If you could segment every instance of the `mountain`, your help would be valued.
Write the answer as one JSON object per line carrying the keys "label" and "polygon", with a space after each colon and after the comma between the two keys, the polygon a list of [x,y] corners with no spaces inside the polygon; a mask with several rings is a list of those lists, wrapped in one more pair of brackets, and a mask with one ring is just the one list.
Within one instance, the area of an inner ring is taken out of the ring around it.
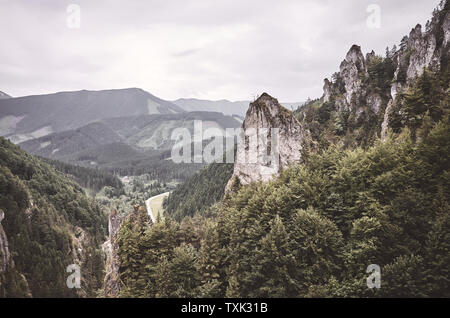
{"label": "mountain", "polygon": [[[245,116],[246,111],[251,101],[237,101],[233,102],[226,100],[221,100],[215,101],[196,99],[193,98],[189,99],[185,98],[181,98],[176,100],[172,102],[187,111],[208,111],[221,112],[227,115],[232,115]],[[296,109],[305,103],[295,102],[293,103],[280,103],[289,109]]]}
{"label": "mountain", "polygon": [[6,99],[11,98],[11,96],[1,91],[0,92],[0,99]]}
{"label": "mountain", "polygon": [[118,176],[112,174],[102,170],[94,168],[90,168],[73,165],[59,161],[45,158],[39,158],[48,163],[59,172],[63,173],[66,177],[70,178],[75,181],[81,186],[86,189],[94,195],[106,186],[112,188],[115,193],[123,193],[124,186]]}
{"label": "mountain", "polygon": [[[106,236],[107,220],[99,206],[87,197],[79,185],[41,160],[25,152],[11,142],[0,137],[0,297],[77,297],[95,296],[96,291],[102,284],[104,266],[100,246]],[[67,267],[72,264],[80,265],[82,273],[80,289],[69,289],[66,284],[67,278],[73,270],[67,272]]]}
{"label": "mountain", "polygon": [[121,118],[111,118],[103,121],[109,126],[114,128],[117,133],[125,138],[128,144],[142,148],[147,148],[165,150],[171,149],[175,141],[171,141],[171,135],[174,129],[187,128],[192,136],[194,132],[194,125],[195,121],[201,121],[203,129],[212,128],[216,128],[223,131],[227,128],[239,128],[240,122],[231,116],[227,116],[219,112],[210,112],[200,111],[198,112],[190,112],[175,114],[158,115]]}
{"label": "mountain", "polygon": [[[104,119],[73,130],[64,131],[33,139],[20,143],[20,147],[28,152],[42,157],[61,161],[67,163],[86,167],[106,169],[115,174],[130,175],[149,174],[154,178],[163,181],[170,181],[174,179],[183,180],[189,177],[204,165],[203,163],[174,163],[170,158],[175,141],[171,139],[172,132],[178,128],[185,128],[193,137],[195,121],[201,121],[203,128],[215,128],[223,131],[227,128],[238,128],[242,123],[233,117],[213,112],[183,112],[185,113],[155,115],[146,115],[112,118]],[[209,141],[204,140],[204,145]],[[187,146],[192,149],[192,145]]]}
{"label": "mountain", "polygon": [[21,147],[27,151],[39,156],[87,165],[107,165],[128,160],[137,161],[156,157],[156,155],[170,151],[175,142],[171,138],[172,132],[176,129],[185,128],[193,135],[195,121],[201,121],[203,128],[216,128],[223,131],[227,128],[238,128],[241,124],[235,118],[214,112],[184,112],[175,114],[151,115],[144,115],[104,119],[76,129],[55,133],[20,143]]}
{"label": "mountain", "polygon": [[229,163],[213,163],[198,171],[183,183],[178,186],[169,196],[164,206],[165,214],[178,221],[186,217],[192,217],[197,213],[206,213],[211,206],[222,199],[225,189],[226,183],[231,177],[233,173],[233,164]]}
{"label": "mountain", "polygon": [[135,88],[117,89],[113,90],[61,92],[53,94],[38,95],[4,99],[0,99],[0,134],[6,137],[15,143],[19,143],[30,139],[37,138],[56,132],[76,129],[85,125],[105,118],[138,115],[179,113],[184,112],[180,107],[170,102],[161,99],[141,89]]}
{"label": "mountain", "polygon": [[449,110],[448,72],[450,67],[450,18],[446,8],[439,11],[435,11],[431,20],[427,23],[424,33],[419,23],[401,42],[399,48],[387,49],[384,57],[373,52],[364,55],[359,45],[353,45],[349,50],[336,73],[329,79],[324,79],[324,92],[321,98],[309,102],[295,111],[295,116],[280,105],[276,99],[264,94],[251,104],[242,126],[246,134],[250,129],[280,128],[280,138],[278,147],[280,164],[270,171],[267,164],[259,162],[255,164],[239,162],[239,158],[260,157],[258,145],[252,152],[247,139],[243,146],[237,148],[233,177],[229,181],[226,189],[231,189],[233,185],[247,184],[257,181],[267,181],[290,164],[301,161],[302,152],[309,152],[314,149],[323,150],[333,144],[343,144],[347,147],[369,147],[378,139],[385,139],[389,131],[397,133],[404,127],[409,128],[414,138],[422,123],[429,119],[431,125],[440,121]]}
{"label": "mountain", "polygon": [[[177,222],[168,218],[151,226],[139,219],[138,215],[123,222],[118,237],[122,249],[118,249],[118,280],[122,283],[119,295],[123,297],[227,297],[231,298],[298,297],[313,298],[382,297],[396,298],[450,297],[450,200],[450,26],[450,0],[442,1],[427,24],[424,33],[418,25],[402,41],[400,47],[387,50],[385,57],[370,53],[364,56],[359,46],[353,45],[331,80],[325,80],[324,95],[292,113],[282,107],[275,98],[265,94],[251,104],[243,124],[244,132],[249,134],[237,148],[236,159],[245,154],[253,128],[278,128],[282,131],[280,161],[289,163],[266,178],[257,171],[271,164],[237,166],[238,178],[248,184],[237,184],[220,202],[205,210],[201,203],[205,189],[200,185],[197,193],[189,188],[208,182],[201,175],[227,178],[230,172],[222,174],[211,165],[174,190],[166,206]],[[210,181],[214,188],[210,196],[218,197],[225,179]],[[272,150],[274,143],[266,143],[264,150]],[[212,200],[203,200],[206,207]]]}
{"label": "mountain", "polygon": [[227,115],[237,115],[244,116],[249,103],[249,101],[237,101],[233,102],[226,100],[220,100],[216,101],[196,99],[192,98],[180,98],[172,102],[187,111],[208,111],[221,112]]}
{"label": "mountain", "polygon": [[66,92],[54,94],[15,98],[0,101],[0,134],[18,144],[27,151],[39,156],[78,165],[111,169],[111,172],[120,171],[124,173],[147,173],[167,179],[169,175],[183,179],[202,166],[197,164],[189,166],[182,164],[177,165],[169,160],[171,149],[175,142],[170,136],[176,128],[186,128],[193,135],[195,121],[202,121],[203,128],[217,128],[223,131],[227,128],[238,128],[242,120],[239,116],[227,116],[220,112],[186,112],[178,106],[158,98],[140,89],[124,89],[122,90]]}
{"label": "mountain", "polygon": [[[432,123],[440,120],[448,107],[448,79],[445,77],[449,67],[450,20],[446,8],[434,12],[431,20],[427,23],[424,31],[419,23],[401,41],[399,47],[387,48],[385,56],[378,55],[373,52],[363,55],[360,45],[353,45],[340,65],[339,71],[333,74],[332,78],[324,80],[324,94],[320,99],[312,101],[299,110],[299,119],[306,128],[311,130],[313,137],[320,145],[325,146],[336,142],[340,137],[345,136],[343,142],[348,146],[368,146],[378,138],[386,138],[390,130],[398,133],[405,126],[412,130],[413,136],[425,117],[430,116]],[[425,100],[413,96],[414,90],[422,90],[421,94],[427,96]],[[408,102],[416,104],[411,108],[405,107]]]}
{"label": "mountain", "polygon": [[[299,123],[292,112],[279,104],[277,100],[264,92],[260,97],[250,104],[249,108],[242,126],[245,135],[249,135],[250,137],[243,140],[238,145],[235,158],[233,175],[227,185],[227,191],[232,189],[236,185],[244,185],[256,181],[267,181],[278,174],[281,170],[301,160],[301,152],[308,141],[309,137],[309,131],[304,129]],[[251,130],[258,132],[257,141],[253,146],[251,143]],[[277,145],[277,147],[273,146],[268,152],[268,145]],[[250,162],[251,158],[255,158],[254,162]]]}
{"label": "mountain", "polygon": [[106,124],[99,122],[95,122],[79,128],[51,134],[38,138],[26,141],[20,144],[22,148],[31,153],[44,157],[57,159],[71,154],[107,144],[124,141],[123,139]]}
{"label": "mountain", "polygon": [[[329,79],[324,80],[323,95],[319,98],[307,102],[292,114],[297,118],[293,125],[291,117],[287,116],[289,125],[285,124],[282,113],[290,114],[288,110],[281,112],[282,107],[276,99],[266,94],[250,105],[247,115],[243,123],[242,129],[278,127],[294,139],[284,144],[297,148],[294,152],[288,151],[280,157],[287,163],[269,178],[275,176],[290,164],[303,161],[302,153],[321,151],[333,145],[341,145],[345,148],[368,147],[380,139],[386,139],[389,132],[399,134],[402,128],[409,128],[414,138],[421,125],[433,125],[441,120],[450,109],[449,82],[450,54],[450,21],[447,0],[440,10],[435,10],[424,31],[420,25],[416,25],[401,41],[399,47],[395,46],[386,50],[385,56],[375,54],[373,51],[364,55],[359,45],[352,46],[341,63],[338,71]],[[259,172],[266,168],[264,164],[240,164],[236,159],[233,176],[228,182],[227,190],[240,186],[243,179],[246,185],[251,182],[268,180]],[[189,204],[192,194],[184,191],[180,185],[177,199],[169,205],[172,211]],[[243,157],[249,152],[243,147],[237,150],[236,158]],[[299,125],[303,134],[295,133]],[[294,160],[289,160],[291,156],[296,156]],[[187,194],[183,199],[182,192]]]}

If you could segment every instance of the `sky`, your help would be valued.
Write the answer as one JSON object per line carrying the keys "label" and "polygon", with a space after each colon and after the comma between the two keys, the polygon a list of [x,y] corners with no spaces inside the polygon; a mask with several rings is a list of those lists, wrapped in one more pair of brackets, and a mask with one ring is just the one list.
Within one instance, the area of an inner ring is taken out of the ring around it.
{"label": "sky", "polygon": [[249,100],[265,91],[282,101],[297,102],[322,96],[323,80],[336,72],[352,44],[359,44],[365,54],[372,50],[384,55],[386,47],[396,45],[418,23],[425,24],[439,0],[225,0],[101,0],[89,1],[39,0],[0,0],[0,90],[12,96],[20,96],[86,89],[95,90],[118,88],[139,87],[163,99],[192,98],[208,99]]}

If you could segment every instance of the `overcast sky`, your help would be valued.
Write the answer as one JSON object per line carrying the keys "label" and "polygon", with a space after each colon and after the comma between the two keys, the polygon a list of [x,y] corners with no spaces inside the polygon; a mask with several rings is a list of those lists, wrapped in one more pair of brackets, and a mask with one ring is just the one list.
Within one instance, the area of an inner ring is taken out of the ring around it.
{"label": "overcast sky", "polygon": [[[339,65],[352,44],[360,44],[364,53],[372,51],[384,54],[386,46],[396,44],[419,22],[423,26],[440,0],[307,0],[194,0],[122,1],[0,0],[0,91],[16,96],[85,89],[95,90],[114,88],[139,87],[159,97],[170,100],[185,97],[212,99],[247,100],[265,91],[283,101],[302,101],[309,97],[313,98],[322,96],[323,79],[338,70]],[[366,20],[373,21],[374,11],[367,10],[370,4],[379,4],[380,11],[380,28],[369,27]],[[80,27],[76,29],[76,12],[67,7],[73,3],[80,7]]]}

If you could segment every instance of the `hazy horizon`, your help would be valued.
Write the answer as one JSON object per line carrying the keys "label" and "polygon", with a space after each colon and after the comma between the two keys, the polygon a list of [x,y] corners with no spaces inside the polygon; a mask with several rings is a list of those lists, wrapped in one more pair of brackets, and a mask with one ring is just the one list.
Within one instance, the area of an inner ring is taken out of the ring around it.
{"label": "hazy horizon", "polygon": [[[351,0],[339,3],[330,0],[314,1],[286,1],[282,7],[270,2],[253,1],[150,1],[143,3],[134,0],[124,4],[117,1],[75,2],[78,7],[69,7],[70,2],[43,1],[36,2],[0,0],[0,34],[5,48],[0,53],[0,90],[14,97],[52,93],[64,91],[116,89],[137,87],[166,100],[189,98],[238,101],[251,100],[255,95],[267,92],[281,101],[300,102],[321,96],[324,77],[331,78],[353,43],[360,45],[364,53],[372,51],[384,55],[386,46],[397,44],[419,21],[423,26],[440,1],[365,1]],[[369,27],[367,23],[373,3],[380,7],[380,27]],[[79,25],[72,24],[76,8],[80,8]]]}

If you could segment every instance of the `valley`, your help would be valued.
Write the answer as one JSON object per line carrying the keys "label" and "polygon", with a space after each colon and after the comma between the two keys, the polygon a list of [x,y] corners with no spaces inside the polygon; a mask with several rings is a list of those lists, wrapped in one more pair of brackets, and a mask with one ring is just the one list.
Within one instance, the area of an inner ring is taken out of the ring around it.
{"label": "valley", "polygon": [[[283,102],[262,86],[252,100],[200,99],[191,96],[216,96],[206,90],[196,90],[197,80],[210,82],[216,93],[254,89],[271,77],[271,91],[283,92],[279,85],[291,88],[293,74],[308,67],[295,57],[295,69],[284,72],[261,60],[256,72],[247,60],[240,73],[231,76],[236,83],[222,84],[236,58],[220,68],[190,59],[208,48],[223,59],[222,47],[210,48],[209,36],[193,44],[206,47],[174,53],[177,42],[167,49],[170,57],[198,67],[189,87],[178,88],[168,101],[139,88],[65,91],[49,94],[14,97],[0,91],[0,297],[73,298],[450,298],[450,290],[450,28],[450,0],[442,0],[423,27],[418,23],[396,44],[382,52],[366,51],[358,44],[349,45],[346,52],[326,52],[339,54],[341,61],[323,82],[322,94],[306,101]],[[154,91],[166,92],[187,76],[176,62],[156,66],[153,75],[168,87]],[[71,288],[67,278],[70,268],[80,268],[79,287]],[[369,284],[369,268],[378,268],[381,285]],[[161,79],[159,67],[177,70],[179,77]],[[237,33],[220,29],[220,37],[237,38]],[[211,69],[218,73],[206,80],[200,75]],[[302,46],[302,50],[316,52],[319,59],[319,49]],[[312,81],[307,71],[303,77],[302,84]],[[252,53],[261,59],[272,52]],[[155,58],[165,50],[155,46]],[[294,59],[285,51],[279,59]],[[175,98],[177,93],[186,92],[187,97]],[[205,152],[216,158],[208,162]],[[239,132],[231,137],[227,131]]]}
{"label": "valley", "polygon": [[146,200],[145,203],[146,209],[153,223],[155,223],[159,219],[162,221],[164,217],[163,212],[163,200],[168,197],[168,196],[170,192],[166,192],[152,197]]}

